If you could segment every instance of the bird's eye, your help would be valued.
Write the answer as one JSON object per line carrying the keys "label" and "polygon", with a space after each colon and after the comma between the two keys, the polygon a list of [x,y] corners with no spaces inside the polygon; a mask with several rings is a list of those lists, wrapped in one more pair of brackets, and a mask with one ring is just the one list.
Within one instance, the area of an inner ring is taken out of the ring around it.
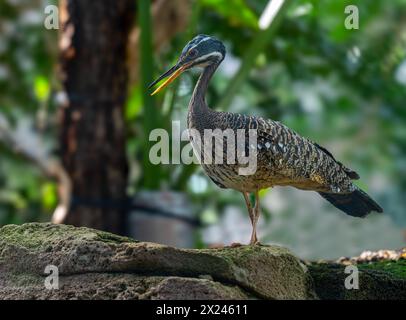
{"label": "bird's eye", "polygon": [[188,52],[188,56],[193,58],[194,57],[197,55],[197,50],[196,49],[192,49]]}

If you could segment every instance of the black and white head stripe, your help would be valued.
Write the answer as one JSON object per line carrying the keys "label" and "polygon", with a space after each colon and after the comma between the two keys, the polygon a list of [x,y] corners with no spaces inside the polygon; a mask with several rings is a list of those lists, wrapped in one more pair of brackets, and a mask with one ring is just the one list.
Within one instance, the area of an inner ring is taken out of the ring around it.
{"label": "black and white head stripe", "polygon": [[202,56],[201,56],[195,60],[194,61],[193,65],[197,65],[205,63],[203,62],[211,61],[216,60],[214,61],[220,62],[224,57],[222,53],[221,52],[213,51],[215,52],[208,53]]}
{"label": "black and white head stripe", "polygon": [[[182,52],[181,59],[186,61],[193,60],[193,65],[196,65],[211,61],[216,61],[220,62],[224,59],[226,51],[224,46],[221,41],[220,41],[214,37],[206,35],[198,35],[189,42],[185,47]],[[189,59],[188,54],[193,51],[198,53],[193,55]]]}
{"label": "black and white head stripe", "polygon": [[189,42],[184,48],[182,52],[182,55],[186,54],[190,49],[194,48],[200,43],[208,40],[212,38],[211,37],[207,35],[201,34],[195,37],[190,41]]}

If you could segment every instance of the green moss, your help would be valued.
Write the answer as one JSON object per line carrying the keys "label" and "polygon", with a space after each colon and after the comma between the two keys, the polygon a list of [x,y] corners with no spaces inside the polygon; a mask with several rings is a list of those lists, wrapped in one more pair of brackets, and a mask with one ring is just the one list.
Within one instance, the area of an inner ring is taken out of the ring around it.
{"label": "green moss", "polygon": [[406,279],[406,262],[405,258],[397,261],[380,261],[376,262],[359,264],[358,267],[362,270],[371,270],[371,271],[375,270],[387,273],[389,275],[397,278]]}
{"label": "green moss", "polygon": [[[257,256],[257,255],[265,252],[270,253],[277,255],[290,254],[286,248],[275,246],[267,246],[259,245],[253,246],[247,245],[243,245],[238,247],[228,247],[216,249],[205,249],[199,250],[202,252],[216,255],[221,257],[231,262],[245,260],[253,256]],[[266,248],[266,251],[263,249]]]}
{"label": "green moss", "polygon": [[6,225],[0,229],[0,241],[9,244],[24,247],[29,249],[38,250],[63,240],[83,240],[98,241],[110,243],[114,243],[135,242],[135,240],[125,237],[119,236],[105,232],[82,227],[83,228],[76,228],[72,226],[64,225],[57,225],[49,223],[28,223],[21,225]]}

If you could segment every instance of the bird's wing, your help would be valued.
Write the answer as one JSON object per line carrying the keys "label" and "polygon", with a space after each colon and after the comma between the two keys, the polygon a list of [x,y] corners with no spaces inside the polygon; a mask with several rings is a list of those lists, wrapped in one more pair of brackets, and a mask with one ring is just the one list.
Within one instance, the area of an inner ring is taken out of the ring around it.
{"label": "bird's wing", "polygon": [[270,164],[276,166],[280,173],[284,174],[292,179],[292,185],[314,188],[315,185],[328,191],[340,193],[341,192],[351,192],[354,187],[350,179],[358,178],[358,174],[344,166],[334,158],[329,151],[308,139],[301,136],[291,129],[279,122],[261,118],[251,117],[251,123],[256,122],[258,137],[258,148],[260,152],[272,155],[268,158],[274,162]]}
{"label": "bird's wing", "polygon": [[340,162],[336,160],[332,154],[325,148],[314,142],[313,142],[316,147],[320,149],[328,155],[335,161],[340,165],[341,165],[343,170],[347,173],[348,177],[354,180],[358,180],[360,177],[357,172],[345,166]]}

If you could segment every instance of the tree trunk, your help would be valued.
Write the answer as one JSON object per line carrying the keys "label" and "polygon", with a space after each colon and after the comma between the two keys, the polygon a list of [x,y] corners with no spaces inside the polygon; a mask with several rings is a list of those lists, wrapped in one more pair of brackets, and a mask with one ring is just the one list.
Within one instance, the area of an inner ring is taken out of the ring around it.
{"label": "tree trunk", "polygon": [[64,223],[80,226],[86,226],[123,234],[126,211],[125,206],[128,168],[125,151],[125,131],[123,111],[127,91],[128,71],[126,58],[128,38],[134,19],[136,0],[106,0],[100,1],[62,0],[60,4],[61,33],[60,38],[61,62],[61,73],[66,99],[60,111],[60,149],[62,161],[71,179],[72,187],[72,202]]}

